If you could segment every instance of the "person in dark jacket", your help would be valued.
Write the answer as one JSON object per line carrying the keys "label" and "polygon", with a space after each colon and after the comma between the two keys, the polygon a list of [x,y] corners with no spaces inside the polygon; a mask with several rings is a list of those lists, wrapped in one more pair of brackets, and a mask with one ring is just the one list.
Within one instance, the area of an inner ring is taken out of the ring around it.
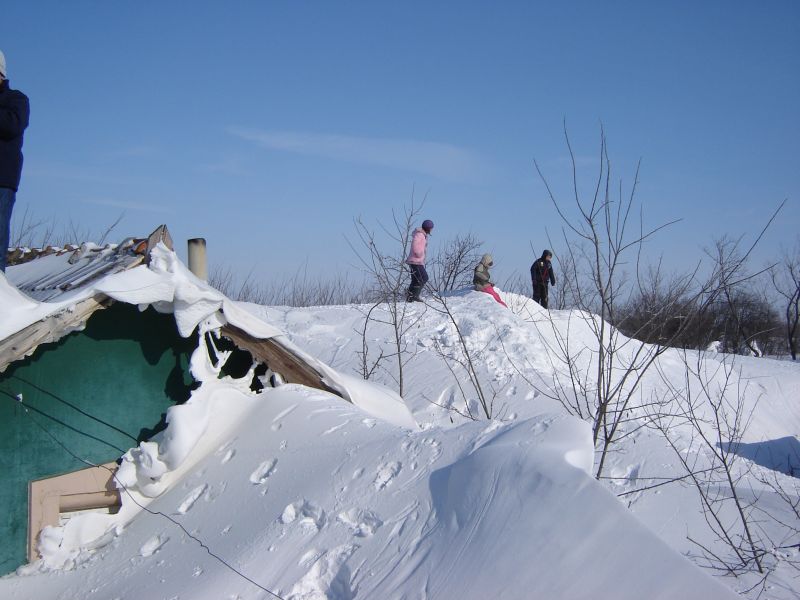
{"label": "person in dark jacket", "polygon": [[544,250],[541,257],[534,262],[530,269],[533,289],[533,299],[543,307],[548,309],[548,283],[554,286],[556,282],[555,276],[551,264],[552,253],[548,250]]}
{"label": "person in dark jacket", "polygon": [[9,241],[11,216],[20,180],[23,160],[22,150],[23,133],[29,123],[29,100],[23,93],[10,88],[7,73],[5,55],[0,50],[0,270],[5,271]]}

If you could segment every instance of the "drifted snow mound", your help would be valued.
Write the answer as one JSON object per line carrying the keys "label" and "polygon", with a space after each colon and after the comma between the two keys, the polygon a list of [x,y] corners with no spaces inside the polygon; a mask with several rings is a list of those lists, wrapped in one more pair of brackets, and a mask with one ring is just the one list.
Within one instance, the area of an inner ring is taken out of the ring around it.
{"label": "drifted snow mound", "polygon": [[[410,431],[367,418],[355,407],[297,385],[268,389],[232,434],[149,505],[179,522],[185,531],[157,515],[142,513],[109,544],[94,551],[78,570],[0,579],[0,598],[89,598],[98,592],[106,598],[266,598],[265,588],[291,600],[551,598],[638,600],[642,598],[729,598],[733,595],[660,542],[587,473],[593,452],[589,425],[570,417],[547,415],[521,420],[471,422],[445,430]],[[214,560],[186,530],[251,581]]]}
{"label": "drifted snow mound", "polygon": [[591,470],[592,448],[588,428],[573,420],[559,419],[521,423],[502,432],[457,461],[430,473],[429,488],[433,512],[416,553],[420,560],[411,560],[392,573],[389,588],[376,587],[374,594],[389,592],[385,597],[399,597],[407,579],[413,579],[421,568],[426,571],[424,587],[429,598],[665,598],[691,597],[722,598],[734,596],[661,543],[588,475],[565,464],[568,458]]}

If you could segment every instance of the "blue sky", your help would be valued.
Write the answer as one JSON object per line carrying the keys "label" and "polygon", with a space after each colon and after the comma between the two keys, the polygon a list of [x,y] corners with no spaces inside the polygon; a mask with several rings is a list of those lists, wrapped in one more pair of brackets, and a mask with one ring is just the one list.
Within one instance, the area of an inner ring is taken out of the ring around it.
{"label": "blue sky", "polygon": [[495,256],[498,279],[529,268],[532,244],[537,252],[546,246],[545,227],[556,236],[560,226],[532,163],[536,158],[559,196],[569,203],[570,172],[562,129],[566,121],[587,188],[596,171],[600,122],[606,130],[613,173],[627,187],[641,157],[639,196],[650,224],[682,218],[648,247],[653,255],[663,252],[678,267],[697,258],[716,235],[742,235],[759,227],[782,200],[790,200],[757,258],[760,262],[796,237],[800,221],[800,5],[796,2],[203,2],[4,2],[1,48],[6,54],[11,84],[31,97],[32,117],[25,141],[25,168],[16,210],[99,231],[125,211],[115,237],[146,234],[165,221],[177,240],[206,236],[212,263],[268,280],[290,275],[305,264],[313,275],[338,278],[357,264],[344,236],[354,234],[353,217],[386,221],[415,194],[428,197],[424,216],[436,222],[432,246],[458,233],[474,232]]}

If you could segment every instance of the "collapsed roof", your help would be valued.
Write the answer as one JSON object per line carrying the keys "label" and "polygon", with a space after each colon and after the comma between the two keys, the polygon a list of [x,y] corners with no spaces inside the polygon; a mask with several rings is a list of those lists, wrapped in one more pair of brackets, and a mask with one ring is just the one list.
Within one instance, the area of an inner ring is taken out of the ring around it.
{"label": "collapsed roof", "polygon": [[121,244],[101,246],[85,243],[77,247],[11,251],[11,260],[5,276],[0,275],[0,301],[4,308],[0,323],[0,374],[10,364],[31,354],[41,344],[55,342],[71,332],[82,329],[93,313],[115,302],[125,302],[142,308],[151,305],[160,312],[174,313],[180,335],[187,337],[199,327],[206,331],[214,331],[227,338],[281,375],[286,382],[302,384],[335,394],[360,406],[365,410],[402,426],[416,428],[416,424],[399,396],[385,388],[367,383],[355,377],[339,373],[293,345],[279,329],[248,312],[241,303],[232,300],[193,275],[177,258],[169,232],[164,224],[146,238],[126,238]]}

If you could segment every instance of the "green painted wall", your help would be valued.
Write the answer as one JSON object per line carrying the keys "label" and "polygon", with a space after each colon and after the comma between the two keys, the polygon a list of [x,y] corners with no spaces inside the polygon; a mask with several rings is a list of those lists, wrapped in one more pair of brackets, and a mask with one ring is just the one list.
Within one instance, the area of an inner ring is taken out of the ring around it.
{"label": "green painted wall", "polygon": [[[0,574],[8,573],[26,562],[27,518],[27,487],[30,480],[80,469],[86,465],[70,455],[53,438],[61,442],[75,454],[93,463],[111,462],[162,428],[165,411],[170,405],[188,400],[192,384],[187,362],[197,342],[195,337],[184,339],[179,336],[172,315],[161,315],[151,308],[141,313],[133,305],[116,304],[95,313],[84,331],[73,333],[54,344],[40,346],[32,356],[11,365],[0,377],[0,538]],[[20,392],[30,413],[29,417],[15,399]]]}

